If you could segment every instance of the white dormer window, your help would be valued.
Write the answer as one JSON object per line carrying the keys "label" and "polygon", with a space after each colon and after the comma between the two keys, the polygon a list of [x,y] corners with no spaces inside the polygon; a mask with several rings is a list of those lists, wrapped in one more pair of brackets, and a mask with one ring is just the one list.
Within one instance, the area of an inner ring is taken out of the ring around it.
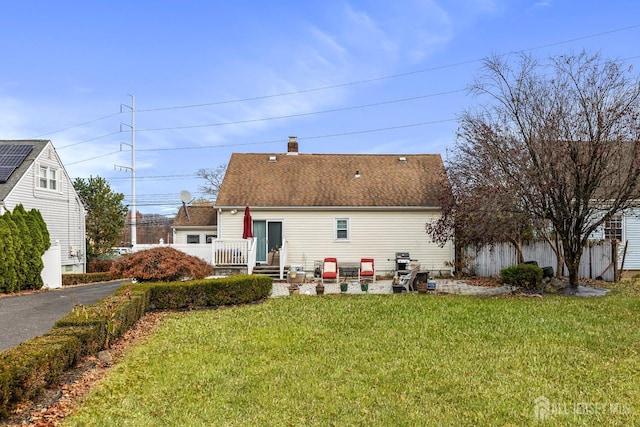
{"label": "white dormer window", "polygon": [[47,189],[55,191],[58,191],[58,184],[59,174],[57,169],[50,167],[44,166],[40,166],[39,171],[39,188],[43,189]]}

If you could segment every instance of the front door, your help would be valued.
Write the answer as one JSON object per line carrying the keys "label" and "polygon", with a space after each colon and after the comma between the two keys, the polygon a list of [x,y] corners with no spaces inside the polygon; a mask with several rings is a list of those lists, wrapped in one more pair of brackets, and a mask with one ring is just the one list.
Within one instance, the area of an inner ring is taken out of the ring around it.
{"label": "front door", "polygon": [[257,240],[256,263],[267,263],[267,253],[282,245],[282,222],[280,221],[253,220],[253,235]]}

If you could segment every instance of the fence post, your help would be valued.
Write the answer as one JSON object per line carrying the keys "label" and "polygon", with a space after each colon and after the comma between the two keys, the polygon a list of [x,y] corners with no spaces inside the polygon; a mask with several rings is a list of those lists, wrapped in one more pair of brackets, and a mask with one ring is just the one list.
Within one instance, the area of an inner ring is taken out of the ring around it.
{"label": "fence post", "polygon": [[[622,269],[618,269],[618,261],[617,263],[618,255],[618,248],[619,242],[616,238],[611,240],[612,244],[611,246],[612,254],[612,263],[614,267],[614,282],[618,282],[620,280],[621,270]],[[625,246],[625,255],[626,253],[626,244]],[[624,259],[624,254],[623,256],[623,261]]]}

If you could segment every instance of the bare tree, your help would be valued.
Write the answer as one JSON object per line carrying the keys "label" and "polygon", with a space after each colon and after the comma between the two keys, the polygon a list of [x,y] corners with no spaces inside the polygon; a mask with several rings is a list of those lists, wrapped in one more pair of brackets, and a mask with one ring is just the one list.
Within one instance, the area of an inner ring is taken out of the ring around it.
{"label": "bare tree", "polygon": [[197,175],[198,177],[203,178],[206,182],[206,184],[200,186],[199,188],[202,193],[211,195],[214,200],[216,199],[223,179],[226,172],[227,164],[222,164],[214,168],[206,169],[202,169],[198,170]]}
{"label": "bare tree", "polygon": [[[473,179],[491,171],[478,172],[478,168],[492,166],[489,162],[481,163],[468,161],[471,153],[460,153],[449,162],[447,169],[448,174],[447,181],[441,188],[445,190],[440,197],[443,209],[442,216],[437,220],[426,224],[426,231],[435,241],[442,244],[451,239],[455,240],[457,250],[471,246],[478,248],[500,242],[509,242],[516,248],[518,261],[523,263],[522,244],[533,237],[533,225],[530,216],[521,210],[514,195],[508,193],[506,188],[495,188],[488,182]],[[457,253],[456,259],[461,260],[461,253]]]}
{"label": "bare tree", "polygon": [[454,174],[463,169],[468,180],[460,183],[471,192],[479,184],[508,199],[520,214],[525,214],[534,222],[551,225],[560,240],[572,289],[578,286],[578,270],[583,249],[592,233],[606,220],[634,206],[640,199],[640,80],[618,60],[603,60],[600,54],[590,55],[584,52],[576,55],[553,57],[543,63],[527,55],[518,56],[517,66],[512,68],[507,58],[497,57],[486,60],[481,74],[471,86],[471,93],[485,98],[486,102],[474,110],[465,111],[460,119],[454,159],[448,171]]}

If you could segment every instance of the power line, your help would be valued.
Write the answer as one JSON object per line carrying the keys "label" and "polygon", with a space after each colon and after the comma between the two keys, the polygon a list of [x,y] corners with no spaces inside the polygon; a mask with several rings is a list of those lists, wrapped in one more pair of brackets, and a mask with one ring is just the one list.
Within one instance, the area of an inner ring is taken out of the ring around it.
{"label": "power line", "polygon": [[[413,127],[457,121],[456,117],[455,118],[445,119],[408,124],[387,127],[353,131],[313,136],[298,136],[298,140],[304,140],[328,138],[334,137],[377,132],[400,129]],[[212,145],[192,146],[183,147],[161,148],[140,149],[137,151],[144,151],[148,152],[159,151],[167,151],[192,150],[218,148],[237,146],[256,145],[261,145],[275,143],[281,143],[283,139],[279,139],[275,140],[271,140],[246,143],[236,143]]]}
{"label": "power line", "polygon": [[36,139],[46,135],[49,135],[61,132],[89,124],[115,116],[120,114],[123,112],[116,112],[118,113],[114,113],[94,119],[64,128],[45,133],[39,135],[32,138],[32,139]]}
{"label": "power line", "polygon": [[107,153],[90,158],[74,162],[66,163],[64,164],[67,165],[72,165],[85,162],[87,161],[94,160],[100,158],[109,156],[114,154],[121,153],[121,151],[117,151],[113,152]]}
{"label": "power line", "polygon": [[89,142],[95,141],[99,139],[105,138],[111,136],[121,133],[123,131],[117,131],[115,132],[114,132],[97,137],[82,141],[71,144],[64,146],[58,147],[57,150],[59,150],[79,145]]}
{"label": "power line", "polygon": [[[137,110],[140,112],[150,112],[203,107],[210,106],[266,99],[332,89],[386,80],[403,77],[445,69],[478,62],[482,62],[485,58],[477,58],[449,64],[406,72],[338,84],[281,93],[237,99],[179,106],[163,107]],[[601,32],[545,44],[529,48],[511,51],[497,56],[504,56],[551,47],[587,39],[629,30],[639,28],[640,24],[618,28]]]}
{"label": "power line", "polygon": [[[145,176],[137,176],[136,179],[139,180],[155,180],[178,179],[191,179],[200,178],[195,174],[185,174],[183,175],[167,175]],[[130,180],[130,177],[115,176],[111,177],[105,177],[105,179],[114,180]]]}
{"label": "power line", "polygon": [[[483,61],[483,58],[478,58],[458,62],[406,72],[360,80],[331,85],[266,95],[243,98],[237,99],[187,105],[142,109],[138,109],[137,112],[150,112],[203,107],[210,106],[244,102],[279,97],[301,94],[350,86],[403,77],[470,64]],[[622,27],[578,37],[562,40],[524,49],[516,50],[506,53],[497,56],[503,56],[546,48],[588,39],[639,28],[640,24],[636,24],[630,26]],[[47,135],[57,133],[109,118],[123,113],[117,112],[91,120],[46,133],[34,137],[34,139]]]}
{"label": "power line", "polygon": [[300,113],[256,119],[250,119],[230,122],[226,122],[209,124],[191,125],[159,128],[139,129],[138,132],[149,131],[157,131],[176,130],[207,127],[213,127],[227,125],[242,124],[281,119],[285,119],[337,112],[371,107],[411,101],[432,97],[446,95],[463,92],[466,89],[457,89],[448,91],[411,97],[360,105],[324,110],[312,112]]}

